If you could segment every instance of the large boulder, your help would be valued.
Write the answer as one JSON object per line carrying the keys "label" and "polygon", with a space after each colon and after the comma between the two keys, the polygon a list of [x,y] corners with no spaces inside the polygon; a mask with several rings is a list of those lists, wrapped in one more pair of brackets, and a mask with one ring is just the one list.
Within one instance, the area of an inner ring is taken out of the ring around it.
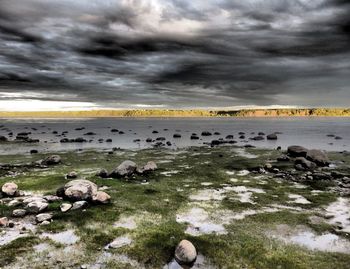
{"label": "large boulder", "polygon": [[293,145],[294,146],[289,146],[287,150],[289,156],[290,155],[292,157],[302,157],[306,158],[308,150],[308,149],[305,148],[305,147]]}
{"label": "large boulder", "polygon": [[[93,196],[97,193],[97,189],[98,189],[96,184],[88,180],[80,179],[76,179],[78,180],[74,180],[67,182],[63,188],[64,194],[63,192],[64,197],[74,201],[87,200],[91,200]],[[59,191],[58,194],[60,194]]]}
{"label": "large boulder", "polygon": [[56,165],[60,163],[61,163],[61,157],[58,155],[52,155],[47,157],[42,161],[43,166],[44,165]]}
{"label": "large boulder", "polygon": [[137,168],[137,166],[135,162],[129,160],[125,160],[127,161],[122,162],[118,167],[111,172],[110,176],[113,177],[119,178],[122,177],[127,177],[133,175]]}
{"label": "large boulder", "polygon": [[16,184],[12,182],[8,182],[6,183],[2,186],[1,190],[5,195],[10,196],[15,196],[18,192],[18,188],[17,184]]}
{"label": "large boulder", "polygon": [[185,267],[192,267],[195,262],[197,258],[197,253],[196,249],[192,243],[190,241],[186,240],[182,240],[178,245],[175,250],[175,259],[178,264]]}
{"label": "large boulder", "polygon": [[330,162],[329,161],[328,157],[326,153],[320,150],[312,149],[313,150],[308,150],[307,153],[306,158],[311,161],[315,163],[319,166],[328,166]]}

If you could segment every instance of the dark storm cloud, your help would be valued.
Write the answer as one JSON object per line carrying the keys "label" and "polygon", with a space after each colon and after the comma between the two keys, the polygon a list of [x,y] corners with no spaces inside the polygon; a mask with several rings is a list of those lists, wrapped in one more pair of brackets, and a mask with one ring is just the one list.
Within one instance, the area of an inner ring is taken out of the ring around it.
{"label": "dark storm cloud", "polygon": [[67,101],[83,101],[95,103],[99,105],[120,107],[139,104],[180,107],[255,105],[347,106],[350,95],[350,37],[349,2],[340,0],[317,0],[313,1],[299,0],[193,1],[175,0],[170,1],[114,0],[105,1],[1,0],[0,5],[0,98],[6,98],[33,99]]}

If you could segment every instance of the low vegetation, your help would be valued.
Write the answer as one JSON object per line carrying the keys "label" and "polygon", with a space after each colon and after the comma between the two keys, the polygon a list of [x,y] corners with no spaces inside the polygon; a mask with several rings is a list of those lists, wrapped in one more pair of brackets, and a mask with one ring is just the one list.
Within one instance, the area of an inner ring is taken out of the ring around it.
{"label": "low vegetation", "polygon": [[[28,169],[13,176],[0,178],[0,185],[10,181],[15,182],[21,190],[35,193],[54,194],[57,188],[69,181],[64,175],[74,170],[79,176],[95,183],[100,187],[105,186],[112,199],[112,204],[93,206],[84,210],[60,212],[58,203],[50,204],[49,211],[54,212],[53,221],[48,225],[40,226],[28,237],[20,238],[0,247],[0,268],[23,268],[30,263],[30,268],[79,268],[82,264],[92,268],[102,260],[103,267],[95,268],[161,268],[171,261],[177,243],[184,238],[190,240],[204,258],[204,264],[201,268],[279,268],[283,269],[332,268],[342,269],[349,268],[350,254],[314,250],[295,244],[287,243],[268,235],[281,225],[286,225],[291,229],[302,227],[318,235],[325,233],[337,233],[340,238],[347,240],[346,234],[336,232],[323,216],[322,210],[339,197],[338,193],[318,185],[300,184],[268,175],[246,174],[240,172],[276,159],[281,153],[276,150],[246,149],[254,158],[248,159],[233,147],[189,148],[185,150],[150,149],[136,151],[126,150],[118,150],[111,154],[103,151],[61,152],[62,164],[45,169]],[[128,159],[142,165],[151,159],[157,163],[159,169],[147,176],[137,176],[131,180],[119,179],[101,179],[95,174],[102,168],[111,170],[123,161]],[[196,235],[187,232],[188,223],[179,222],[177,218],[179,214],[184,214],[194,208],[199,208],[208,214],[208,218],[200,221],[224,226],[225,233],[205,232]],[[79,238],[78,243],[66,246],[41,236],[45,233],[57,233],[72,229]],[[23,163],[40,159],[48,154],[0,156],[0,163],[16,162]],[[241,187],[262,190],[252,194],[250,202],[240,202],[238,193],[229,188]],[[115,249],[103,250],[109,243],[120,236],[129,236],[132,240],[131,244]],[[331,158],[345,162],[338,168],[349,173],[349,157],[338,153],[332,153]],[[311,204],[294,204],[287,196],[291,193],[305,197]],[[0,204],[0,215],[11,218],[12,208]],[[129,217],[137,224],[135,228],[115,224]],[[207,199],[200,196],[201,192],[208,193],[214,192],[217,197]],[[240,218],[236,216],[248,210],[260,212]],[[48,244],[44,250],[38,251],[36,246],[40,244]],[[309,219],[317,215],[322,221],[316,223]],[[292,168],[285,164],[274,165],[284,169]],[[322,191],[315,195],[314,190]],[[272,210],[263,212],[267,208]],[[65,255],[58,255],[63,251]]]}

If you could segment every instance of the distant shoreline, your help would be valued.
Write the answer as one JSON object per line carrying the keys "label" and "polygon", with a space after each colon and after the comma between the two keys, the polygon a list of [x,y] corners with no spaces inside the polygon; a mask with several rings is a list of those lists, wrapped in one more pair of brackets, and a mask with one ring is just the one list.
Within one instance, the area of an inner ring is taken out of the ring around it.
{"label": "distant shoreline", "polygon": [[129,118],[148,117],[152,118],[171,117],[181,117],[185,118],[202,117],[277,117],[350,117],[350,108],[303,108],[299,109],[254,109],[232,110],[215,110],[195,109],[189,110],[163,109],[127,110],[95,110],[73,111],[32,111],[28,112],[24,111],[12,111],[10,112],[0,111],[0,118],[106,118],[110,117],[123,118]]}

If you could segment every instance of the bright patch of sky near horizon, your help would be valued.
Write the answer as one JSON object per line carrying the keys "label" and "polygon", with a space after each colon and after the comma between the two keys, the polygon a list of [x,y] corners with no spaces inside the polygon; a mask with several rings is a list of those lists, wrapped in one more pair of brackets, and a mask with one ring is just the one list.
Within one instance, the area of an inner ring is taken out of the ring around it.
{"label": "bright patch of sky near horizon", "polygon": [[0,110],[24,110],[118,108],[177,108],[295,106],[349,106],[350,96],[350,3],[342,0],[210,0],[206,1],[166,0],[60,0],[1,0],[0,5]]}

